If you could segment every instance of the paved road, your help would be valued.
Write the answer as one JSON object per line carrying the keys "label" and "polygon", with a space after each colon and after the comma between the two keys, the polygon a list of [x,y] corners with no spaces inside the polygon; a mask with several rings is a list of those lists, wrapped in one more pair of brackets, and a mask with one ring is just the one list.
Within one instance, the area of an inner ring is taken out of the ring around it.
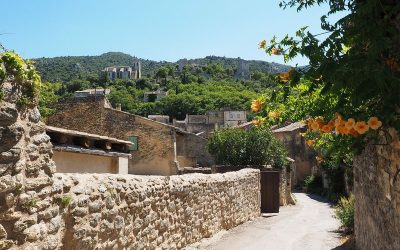
{"label": "paved road", "polygon": [[297,205],[285,207],[281,207],[279,214],[270,215],[266,215],[254,221],[243,224],[227,232],[218,235],[210,239],[205,240],[200,243],[187,249],[189,249],[242,250],[259,250],[263,249],[274,250],[283,250],[290,249],[309,250],[340,249],[340,236],[335,232],[339,227],[339,223],[333,216],[333,210],[328,203],[326,203],[314,196],[309,196],[303,193],[296,193]]}

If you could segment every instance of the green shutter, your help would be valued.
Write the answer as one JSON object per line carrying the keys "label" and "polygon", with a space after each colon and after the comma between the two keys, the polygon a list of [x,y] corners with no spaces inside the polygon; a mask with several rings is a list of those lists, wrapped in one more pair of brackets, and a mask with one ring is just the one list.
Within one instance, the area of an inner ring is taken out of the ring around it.
{"label": "green shutter", "polygon": [[129,136],[128,139],[131,143],[132,141],[132,145],[130,147],[130,151],[138,151],[138,137],[136,136]]}

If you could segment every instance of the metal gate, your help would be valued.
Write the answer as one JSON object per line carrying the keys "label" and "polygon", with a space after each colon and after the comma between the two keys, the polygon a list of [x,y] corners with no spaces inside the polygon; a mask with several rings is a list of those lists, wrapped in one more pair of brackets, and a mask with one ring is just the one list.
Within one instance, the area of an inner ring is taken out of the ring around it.
{"label": "metal gate", "polygon": [[278,213],[279,211],[279,190],[280,172],[278,171],[261,171],[261,176],[260,180],[261,184],[261,213]]}

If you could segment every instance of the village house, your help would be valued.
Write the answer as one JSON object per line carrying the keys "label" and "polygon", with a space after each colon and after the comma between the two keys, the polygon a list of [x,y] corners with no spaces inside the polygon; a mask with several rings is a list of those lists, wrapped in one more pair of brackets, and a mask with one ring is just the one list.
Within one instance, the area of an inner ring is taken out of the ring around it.
{"label": "village house", "polygon": [[213,163],[212,157],[207,151],[206,146],[207,140],[194,134],[173,126],[119,110],[113,108],[105,96],[94,95],[85,97],[60,100],[55,106],[56,112],[47,119],[47,125],[89,133],[93,133],[123,140],[129,141],[133,143],[131,150],[132,159],[129,159],[129,174],[158,175],[168,176],[184,172],[186,168],[210,167]]}
{"label": "village house", "polygon": [[156,121],[167,124],[171,123],[168,121],[170,120],[169,116],[165,115],[148,115],[148,118],[154,121]]}
{"label": "village house", "polygon": [[247,115],[246,111],[234,111],[228,110],[224,111],[210,111],[203,115],[191,115],[187,114],[185,120],[181,121],[174,119],[173,121],[173,125],[182,129],[188,132],[196,134],[201,136],[205,138],[209,137],[210,133],[219,128],[226,127],[234,127],[247,122]]}
{"label": "village house", "polygon": [[50,137],[51,142],[53,146],[53,159],[56,165],[56,169],[58,173],[103,173],[124,174],[128,174],[128,162],[131,157],[130,150],[132,143],[128,141],[120,140],[113,138],[60,128],[50,126],[46,126],[46,132]]}
{"label": "village house", "polygon": [[283,127],[273,129],[272,132],[275,138],[276,138],[282,142],[288,152],[288,156],[295,161],[295,178],[294,183],[299,185],[303,183],[306,177],[313,174],[316,174],[317,171],[316,152],[312,149],[305,143],[305,139],[300,135],[307,130],[307,125],[302,122],[295,122]]}
{"label": "village house", "polygon": [[144,93],[143,96],[143,100],[146,102],[151,102],[160,101],[162,98],[167,96],[169,94],[166,91],[159,89],[155,91],[149,91]]}
{"label": "village house", "polygon": [[98,88],[94,88],[96,89],[87,89],[79,91],[76,91],[74,94],[74,96],[80,98],[80,97],[95,96],[99,96],[108,95],[110,93],[110,89]]}

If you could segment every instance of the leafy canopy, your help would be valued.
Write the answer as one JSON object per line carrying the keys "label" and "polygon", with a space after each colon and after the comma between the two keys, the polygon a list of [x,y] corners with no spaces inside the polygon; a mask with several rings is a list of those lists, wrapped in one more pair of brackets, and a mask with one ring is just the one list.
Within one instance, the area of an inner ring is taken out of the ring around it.
{"label": "leafy canopy", "polygon": [[238,128],[229,128],[217,130],[208,140],[208,149],[211,154],[214,157],[217,164],[236,166],[242,166],[251,165],[261,167],[264,165],[270,165],[277,168],[283,168],[287,163],[287,154],[281,142],[274,138],[269,128],[264,127],[262,128],[252,128],[248,131]]}
{"label": "leafy canopy", "polygon": [[[334,109],[348,117],[354,117],[365,119],[370,116],[378,116],[387,125],[400,129],[399,117],[400,113],[399,101],[400,97],[400,21],[399,17],[400,7],[397,1],[387,0],[292,0],[280,2],[282,8],[295,7],[298,11],[318,5],[329,4],[329,11],[321,17],[321,28],[325,30],[323,34],[311,34],[306,27],[299,29],[294,36],[286,36],[279,41],[275,36],[268,45],[261,45],[269,54],[282,55],[286,62],[299,55],[306,56],[310,61],[309,69],[303,70],[304,78],[312,83],[310,90],[321,88],[321,94],[329,93],[337,97]],[[337,14],[344,16],[334,23],[329,22],[330,17]],[[296,85],[298,81],[292,80],[288,84]],[[330,116],[329,111],[319,115]]]}

